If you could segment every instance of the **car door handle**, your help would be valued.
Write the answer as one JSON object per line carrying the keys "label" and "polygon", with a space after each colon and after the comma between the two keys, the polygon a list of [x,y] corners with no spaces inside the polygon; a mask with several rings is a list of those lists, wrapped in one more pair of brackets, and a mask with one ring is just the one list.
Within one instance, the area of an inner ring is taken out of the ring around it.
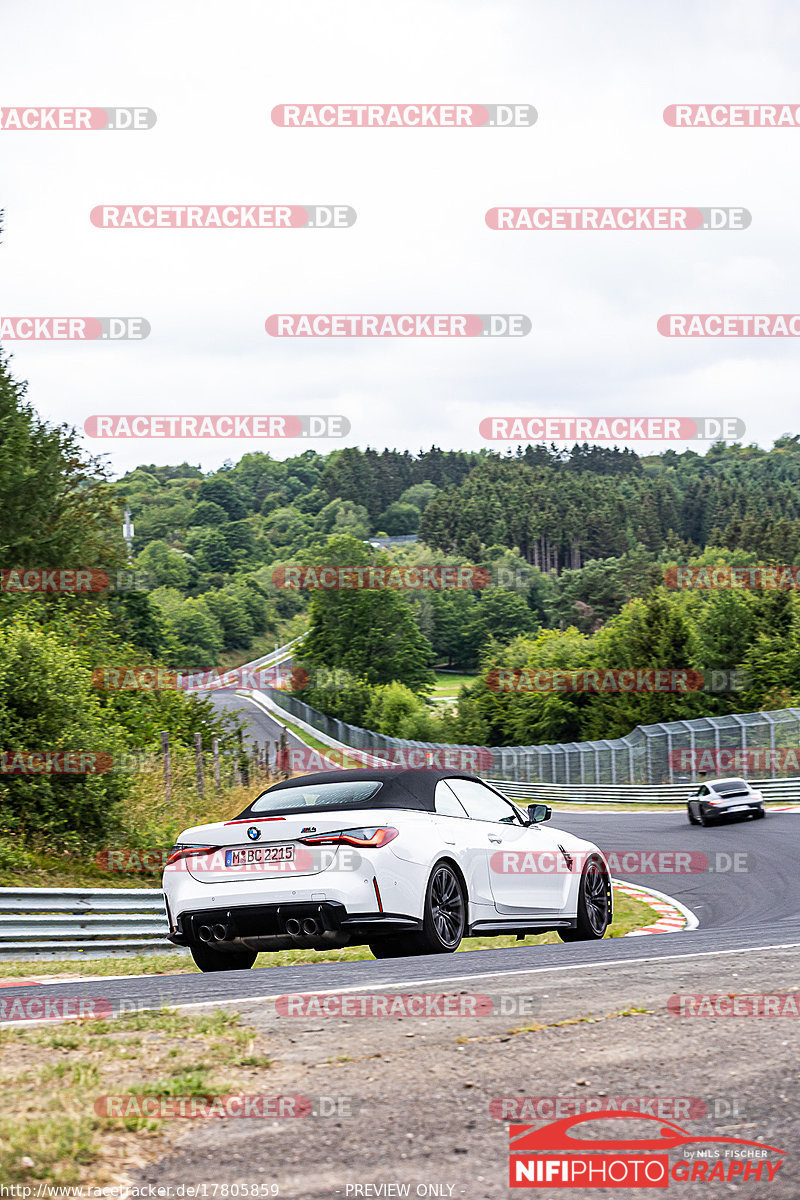
{"label": "car door handle", "polygon": [[502,843],[502,838],[498,836],[488,835],[489,841],[495,843]]}

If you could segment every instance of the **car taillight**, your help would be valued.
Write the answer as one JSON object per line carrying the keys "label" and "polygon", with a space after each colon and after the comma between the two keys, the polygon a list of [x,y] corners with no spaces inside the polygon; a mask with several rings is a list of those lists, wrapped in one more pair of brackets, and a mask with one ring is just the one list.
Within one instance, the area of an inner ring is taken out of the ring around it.
{"label": "car taillight", "polygon": [[387,844],[399,835],[399,831],[395,828],[389,827],[371,827],[336,831],[298,839],[304,844],[313,845],[347,844],[353,846],[378,848]]}
{"label": "car taillight", "polygon": [[726,798],[720,798],[718,799],[709,799],[708,801],[709,805],[714,806],[718,806],[726,803]]}
{"label": "car taillight", "polygon": [[186,858],[204,854],[212,854],[221,848],[217,846],[189,846],[178,844],[172,848],[166,861],[165,866],[170,866],[181,860]]}

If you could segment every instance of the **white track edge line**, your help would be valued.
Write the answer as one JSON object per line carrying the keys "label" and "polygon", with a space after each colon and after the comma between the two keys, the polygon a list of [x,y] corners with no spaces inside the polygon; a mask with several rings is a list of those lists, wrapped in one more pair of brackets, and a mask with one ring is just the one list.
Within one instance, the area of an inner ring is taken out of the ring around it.
{"label": "white track edge line", "polygon": [[[382,989],[386,990],[448,983],[471,982],[480,979],[502,978],[509,975],[525,975],[552,972],[665,962],[704,957],[714,957],[773,950],[800,948],[800,942],[741,947],[725,950],[696,951],[687,954],[657,955],[601,962],[562,964],[557,966],[540,966],[503,972],[497,971],[432,979],[406,980],[397,983],[381,982],[320,990],[312,993],[292,993],[282,992],[233,997],[224,997],[212,1000],[181,1003],[162,1003],[156,1007],[173,1008],[177,1010],[269,1001],[274,1001],[283,996],[291,994],[310,994],[321,996]],[[33,1024],[54,1023],[39,1021],[2,1021],[0,1027],[20,1027]],[[135,976],[130,978],[160,978],[155,976]]]}

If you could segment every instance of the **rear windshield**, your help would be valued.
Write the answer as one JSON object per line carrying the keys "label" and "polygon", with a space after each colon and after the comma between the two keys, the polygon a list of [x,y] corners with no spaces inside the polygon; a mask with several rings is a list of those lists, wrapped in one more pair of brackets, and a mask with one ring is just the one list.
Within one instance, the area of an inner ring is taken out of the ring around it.
{"label": "rear windshield", "polygon": [[723,792],[746,790],[748,786],[745,781],[738,779],[731,779],[718,782],[711,785],[712,789],[717,792]]}
{"label": "rear windshield", "polygon": [[380,781],[349,781],[320,783],[316,785],[312,783],[289,788],[267,791],[257,798],[248,810],[252,813],[278,812],[290,810],[347,808],[356,805],[360,805],[375,795],[382,786]]}

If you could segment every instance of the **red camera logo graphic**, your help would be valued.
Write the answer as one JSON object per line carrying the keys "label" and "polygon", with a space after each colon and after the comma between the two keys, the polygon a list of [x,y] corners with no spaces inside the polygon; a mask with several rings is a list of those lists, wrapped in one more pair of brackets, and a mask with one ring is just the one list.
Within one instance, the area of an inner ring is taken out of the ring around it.
{"label": "red camera logo graphic", "polygon": [[[784,1155],[784,1151],[763,1143],[716,1135],[694,1135],[670,1121],[643,1114],[609,1109],[584,1115],[571,1116],[539,1128],[515,1124],[509,1126],[510,1152],[509,1186],[535,1188],[668,1188],[671,1181],[694,1181],[773,1180],[783,1161],[768,1161],[767,1154]],[[723,1146],[722,1156],[713,1163],[680,1158],[671,1168],[668,1151],[699,1143]],[[638,1135],[618,1138],[591,1137],[594,1122],[626,1121],[626,1131],[634,1129]],[[732,1157],[728,1147],[754,1148],[759,1160],[747,1161]]]}

